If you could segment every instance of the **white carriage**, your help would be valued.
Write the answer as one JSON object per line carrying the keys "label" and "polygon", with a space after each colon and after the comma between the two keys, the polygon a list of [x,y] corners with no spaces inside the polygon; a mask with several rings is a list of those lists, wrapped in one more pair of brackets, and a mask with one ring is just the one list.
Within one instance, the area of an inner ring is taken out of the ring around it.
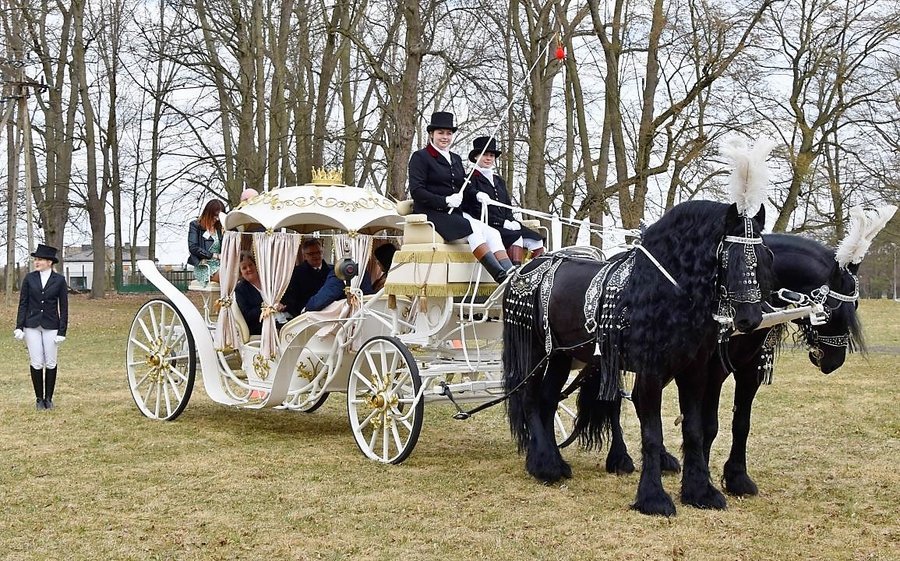
{"label": "white carriage", "polygon": [[[369,459],[396,464],[408,457],[417,442],[427,401],[441,400],[455,403],[489,402],[502,397],[501,369],[502,292],[475,260],[466,244],[443,241],[423,215],[411,215],[409,201],[397,205],[373,191],[342,185],[310,184],[276,190],[253,198],[225,216],[220,281],[214,292],[205,292],[203,311],[162,276],[151,261],[139,261],[139,268],[165,297],[146,302],[137,313],[128,336],[126,363],[129,387],[142,414],[153,419],[172,420],[181,415],[191,396],[198,364],[207,394],[216,403],[245,408],[277,408],[307,412],[315,411],[331,393],[346,392],[350,427],[358,447]],[[280,300],[287,286],[303,234],[314,233],[330,237],[334,262],[348,258],[361,265],[368,262],[375,240],[382,236],[403,236],[383,289],[372,295],[363,295],[359,287],[362,274],[348,281],[347,298],[320,312],[304,312],[278,329],[273,314],[264,315],[261,336],[250,336],[234,298],[241,248],[251,246],[258,264],[264,308]],[[568,410],[558,424],[561,442],[568,439],[573,413]]]}

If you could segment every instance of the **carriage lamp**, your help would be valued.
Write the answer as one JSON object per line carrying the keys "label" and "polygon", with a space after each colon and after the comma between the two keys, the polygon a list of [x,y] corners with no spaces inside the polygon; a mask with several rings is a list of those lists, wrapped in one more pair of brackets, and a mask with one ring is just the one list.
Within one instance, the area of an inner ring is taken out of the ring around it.
{"label": "carriage lamp", "polygon": [[358,264],[348,257],[346,257],[335,265],[335,273],[336,277],[348,285],[353,278],[358,275],[359,271]]}

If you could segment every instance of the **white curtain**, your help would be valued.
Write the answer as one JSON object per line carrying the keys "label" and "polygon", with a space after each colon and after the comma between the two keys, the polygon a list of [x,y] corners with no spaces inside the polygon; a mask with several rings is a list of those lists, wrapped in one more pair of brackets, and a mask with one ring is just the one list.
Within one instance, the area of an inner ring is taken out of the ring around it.
{"label": "white curtain", "polygon": [[300,237],[294,234],[261,232],[253,234],[255,255],[261,283],[262,307],[261,353],[264,358],[273,359],[277,348],[277,328],[275,318],[274,304],[280,301],[289,283],[296,261],[300,241]]}
{"label": "white curtain", "polygon": [[218,350],[239,349],[241,341],[239,332],[234,320],[231,307],[235,287],[239,278],[240,264],[240,247],[241,233],[232,231],[225,231],[223,237],[220,253],[220,267],[219,271],[220,285],[220,297],[217,302],[219,310],[215,335],[215,345]]}

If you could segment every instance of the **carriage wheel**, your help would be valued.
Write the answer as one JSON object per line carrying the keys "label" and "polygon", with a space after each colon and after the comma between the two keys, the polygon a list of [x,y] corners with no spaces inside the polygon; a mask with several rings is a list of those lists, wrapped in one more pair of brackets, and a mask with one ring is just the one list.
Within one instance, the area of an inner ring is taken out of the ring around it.
{"label": "carriage wheel", "polygon": [[576,437],[574,430],[577,413],[577,396],[578,392],[577,390],[559,402],[554,418],[554,432],[556,442],[559,448],[565,448],[575,441]]}
{"label": "carriage wheel", "polygon": [[394,337],[377,336],[367,341],[357,353],[351,368],[348,384],[348,412],[352,431],[358,447],[369,458],[380,462],[398,464],[407,458],[413,450],[421,430],[424,412],[424,400],[420,397],[416,403],[422,384],[417,366],[410,352],[404,344]]}
{"label": "carriage wheel", "polygon": [[173,420],[179,416],[187,405],[194,385],[196,369],[196,356],[194,339],[182,315],[168,300],[154,299],[144,304],[138,311],[132,323],[126,350],[126,367],[129,386],[133,399],[142,414],[152,419]]}

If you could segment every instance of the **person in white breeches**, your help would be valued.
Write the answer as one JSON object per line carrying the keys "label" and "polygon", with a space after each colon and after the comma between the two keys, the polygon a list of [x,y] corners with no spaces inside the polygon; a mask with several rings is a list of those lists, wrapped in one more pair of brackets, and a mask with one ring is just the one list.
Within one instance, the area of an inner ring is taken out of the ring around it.
{"label": "person in white breeches", "polygon": [[18,340],[24,340],[29,352],[31,377],[36,399],[36,409],[41,410],[53,409],[54,405],[52,401],[56,383],[58,347],[66,338],[68,319],[68,288],[64,277],[52,270],[53,264],[57,263],[57,249],[40,243],[37,250],[31,254],[34,259],[34,270],[24,277],[20,290],[20,298],[14,336]]}

